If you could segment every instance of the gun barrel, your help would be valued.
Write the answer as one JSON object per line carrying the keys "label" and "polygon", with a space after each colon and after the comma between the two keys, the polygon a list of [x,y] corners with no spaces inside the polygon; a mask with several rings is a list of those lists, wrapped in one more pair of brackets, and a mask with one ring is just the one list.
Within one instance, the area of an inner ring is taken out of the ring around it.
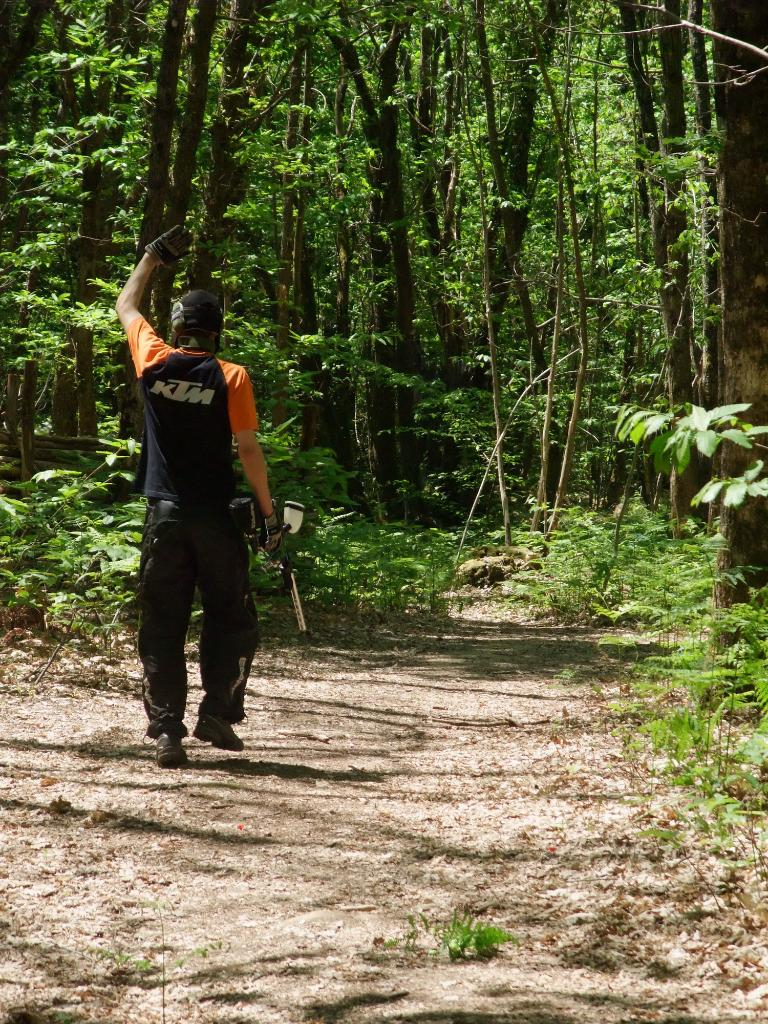
{"label": "gun barrel", "polygon": [[290,577],[290,592],[297,620],[299,631],[303,633],[307,633],[307,628],[302,606],[295,578],[295,574],[291,570]]}

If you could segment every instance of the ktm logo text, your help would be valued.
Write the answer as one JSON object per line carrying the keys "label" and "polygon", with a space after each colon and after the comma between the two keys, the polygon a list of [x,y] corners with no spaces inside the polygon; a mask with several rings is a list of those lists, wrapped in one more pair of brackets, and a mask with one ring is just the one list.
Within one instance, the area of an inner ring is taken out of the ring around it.
{"label": "ktm logo text", "polygon": [[214,389],[204,389],[200,383],[170,379],[167,383],[158,379],[150,390],[150,394],[155,394],[175,401],[196,404],[209,405],[212,401],[215,393]]}

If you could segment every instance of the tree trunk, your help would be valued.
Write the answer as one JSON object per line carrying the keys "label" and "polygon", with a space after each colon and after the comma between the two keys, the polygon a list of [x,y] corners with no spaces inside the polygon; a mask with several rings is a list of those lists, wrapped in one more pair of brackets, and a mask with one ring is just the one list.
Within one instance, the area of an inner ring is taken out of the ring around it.
{"label": "tree trunk", "polygon": [[[301,163],[297,190],[296,217],[294,235],[293,268],[293,330],[300,336],[317,336],[320,330],[314,276],[315,252],[308,231],[307,216],[310,181],[307,152],[311,139],[315,92],[313,85],[311,50],[308,45],[304,54],[303,93],[301,102],[303,111],[299,133],[304,153]],[[322,405],[318,391],[324,375],[321,355],[314,349],[308,353],[303,349],[299,359],[299,369],[302,377],[311,383],[302,396],[302,425],[300,447],[304,452],[318,445],[321,425]]]}
{"label": "tree trunk", "polygon": [[[113,360],[121,367],[114,384],[115,408],[118,415],[118,431],[121,438],[137,437],[141,436],[143,411],[135,376],[135,370],[127,343],[122,339]],[[137,57],[146,45],[149,32],[147,19],[151,0],[129,0],[123,52],[129,57]],[[120,209],[131,205],[141,197],[133,199],[123,191],[126,186],[116,172],[112,171],[107,174],[109,181],[108,199],[105,204],[107,208]],[[110,144],[117,146],[122,142],[124,128],[121,122],[110,133]],[[118,108],[125,97],[125,87],[122,82],[118,81],[114,97],[114,106]]]}
{"label": "tree trunk", "polygon": [[[81,146],[81,152],[86,161],[82,173],[82,193],[83,197],[78,244],[78,270],[77,299],[83,306],[90,306],[97,302],[99,295],[94,279],[104,276],[105,257],[111,242],[111,232],[107,228],[108,212],[107,198],[104,193],[105,177],[102,161],[92,155],[104,146],[106,135],[104,128],[90,132]],[[93,329],[86,327],[73,327],[71,334],[75,352],[75,370],[77,398],[78,433],[85,436],[96,436],[98,432],[94,378]],[[94,91],[87,88],[80,111],[87,116],[108,115],[113,91],[111,75],[103,74]],[[124,0],[112,0],[105,11],[104,32],[104,45],[111,50],[120,36],[125,17]]]}
{"label": "tree trunk", "polygon": [[303,85],[307,71],[306,58],[308,43],[302,30],[298,29],[289,87],[287,124],[284,145],[286,160],[293,162],[282,174],[282,210],[276,293],[277,309],[276,344],[279,367],[271,424],[276,427],[285,422],[288,416],[287,404],[288,396],[288,372],[286,362],[290,345],[290,335],[292,318],[291,289],[294,278],[294,249],[296,240],[297,176],[296,158],[294,152],[299,141],[300,109]]}
{"label": "tree trunk", "polygon": [[[703,336],[698,363],[697,378],[698,382],[697,403],[710,410],[719,404],[718,374],[721,318],[718,311],[721,303],[719,265],[720,238],[716,214],[717,202],[717,187],[715,169],[706,158],[702,158],[701,173],[707,192],[703,199],[700,218],[701,256],[703,263],[702,285],[703,301]],[[691,29],[689,37],[695,86],[696,116],[697,132],[702,136],[711,135],[713,127],[711,83],[705,36]],[[688,20],[701,26],[703,17],[703,0],[689,0]]]}
{"label": "tree trunk", "polygon": [[575,277],[578,303],[578,322],[579,358],[573,399],[563,454],[557,491],[554,502],[552,516],[547,529],[547,537],[557,529],[561,512],[567,497],[576,445],[576,434],[581,414],[581,406],[588,368],[589,348],[588,308],[578,220],[578,212],[572,163],[571,144],[567,124],[562,115],[541,49],[537,45],[537,55],[544,85],[549,99],[561,154]]}
{"label": "tree trunk", "polygon": [[[543,62],[550,58],[556,28],[562,16],[563,0],[547,0],[545,27],[520,65],[519,78],[515,84],[513,104],[502,132],[499,127],[495,84],[493,80],[486,24],[485,0],[474,0],[475,14],[475,28],[481,85],[488,133],[487,146],[499,203],[497,214],[502,226],[505,262],[504,277],[508,278],[516,293],[529,347],[532,380],[542,371],[545,361],[542,339],[537,326],[529,287],[520,265],[522,248],[530,216],[529,175],[529,158],[538,94],[537,78],[529,69],[537,49]],[[500,313],[506,298],[506,287],[501,302],[495,302],[496,314]]]}
{"label": "tree trunk", "polygon": [[[86,132],[79,146],[82,163],[80,192],[82,197],[76,255],[75,301],[88,308],[99,299],[94,279],[103,276],[105,257],[111,238],[107,228],[107,204],[104,192],[104,165],[95,155],[105,146],[106,130],[101,127]],[[71,435],[81,434],[95,436],[97,432],[96,398],[94,376],[93,330],[86,326],[74,326],[69,329],[67,345],[57,365],[53,391],[52,414],[55,429]],[[113,75],[105,71],[94,84],[90,75],[86,75],[79,94],[71,69],[63,69],[59,81],[63,106],[75,127],[83,121],[108,115],[113,91]],[[102,45],[111,51],[121,34],[125,15],[124,0],[111,0],[104,12]],[[60,19],[58,27],[63,49],[70,18],[66,16]]]}
{"label": "tree trunk", "polygon": [[363,129],[372,154],[368,162],[367,175],[372,188],[370,238],[370,254],[374,294],[370,358],[382,368],[370,376],[367,399],[373,474],[384,506],[392,510],[404,500],[397,482],[404,477],[415,497],[421,460],[421,444],[414,431],[415,391],[411,384],[391,384],[391,371],[413,377],[420,369],[420,354],[414,328],[415,293],[408,240],[408,230],[398,137],[398,111],[393,99],[398,77],[398,55],[406,27],[394,22],[389,26],[387,43],[380,51],[378,96],[375,100],[366,80],[357,52],[349,39],[335,35],[331,37],[356,87],[363,111]]}
{"label": "tree trunk", "polygon": [[[768,78],[764,65],[743,50],[719,40],[715,44],[724,140],[719,163],[719,188],[722,253],[721,266],[723,297],[723,402],[752,404],[745,418],[754,425],[768,425],[768,390],[766,386],[766,366],[768,359],[768,229],[765,184],[768,178]],[[722,578],[716,589],[716,602],[721,608],[748,599],[749,587],[768,584],[768,532],[765,528],[768,500],[748,497],[740,507],[723,507],[720,529],[729,545],[721,557],[720,568],[727,573],[743,572],[743,582]],[[717,32],[764,48],[768,42],[768,6],[747,0],[712,0],[714,27]],[[755,459],[755,454],[731,443],[723,447],[722,472],[726,477],[740,476]]]}
{"label": "tree trunk", "polygon": [[552,336],[545,409],[541,440],[541,463],[535,510],[531,525],[531,532],[538,532],[543,524],[543,532],[547,533],[547,488],[550,472],[551,429],[554,411],[554,388],[558,351],[561,334],[565,284],[564,209],[562,170],[559,175],[556,227],[558,252],[554,326]]}
{"label": "tree trunk", "polygon": [[[688,227],[685,212],[678,208],[679,186],[675,180],[664,180],[663,194],[659,195],[649,175],[644,193],[648,203],[655,262],[662,274],[661,302],[664,325],[669,350],[668,369],[668,395],[671,407],[677,408],[693,399],[692,330],[692,307],[690,293],[688,252],[685,236]],[[663,81],[664,131],[659,132],[649,74],[645,65],[644,37],[638,34],[641,24],[634,9],[621,7],[621,16],[628,67],[633,81],[643,145],[653,153],[671,155],[680,152],[687,131],[682,68],[683,46],[683,29],[660,32]],[[690,514],[691,500],[699,486],[698,460],[695,455],[684,475],[673,474],[671,486],[672,517],[676,531]],[[680,0],[665,0],[664,8],[671,17],[680,17]]]}
{"label": "tree trunk", "polygon": [[[10,0],[0,3],[0,212],[5,209],[8,198],[8,180],[6,165],[8,153],[6,148],[9,124],[13,114],[10,105],[10,86],[12,80],[36,45],[44,18],[52,6],[53,0],[34,0],[24,5],[16,5]],[[14,37],[12,27],[15,6],[26,7],[26,15]],[[33,90],[28,105],[33,108],[41,106],[40,90]],[[4,218],[0,216],[0,239],[4,233]]]}
{"label": "tree trunk", "polygon": [[496,442],[496,462],[505,544],[511,546],[511,525],[509,504],[504,465],[504,440],[505,426],[502,421],[501,391],[500,387],[497,350],[491,291],[491,266],[489,246],[487,217],[483,209],[483,234],[484,266],[483,279],[484,305],[490,360],[494,421]]}
{"label": "tree trunk", "polygon": [[[53,0],[29,0],[19,6],[25,9],[25,16],[14,39],[9,30],[5,33],[6,41],[0,60],[0,109],[2,109],[2,101],[12,78],[35,47],[43,20],[53,5]],[[10,25],[10,17],[13,5],[12,0],[5,0],[1,16],[6,27]]]}
{"label": "tree trunk", "polygon": [[[184,224],[190,204],[193,179],[197,164],[197,151],[202,133],[207,98],[210,57],[213,36],[220,0],[197,0],[191,27],[189,46],[188,86],[184,106],[184,112],[174,156],[172,182],[163,225]],[[156,272],[153,294],[153,305],[157,331],[163,337],[167,337],[172,292],[176,266],[161,268]]]}
{"label": "tree trunk", "polygon": [[23,377],[20,398],[20,438],[21,480],[29,480],[35,472],[35,445],[34,441],[37,373],[37,361],[33,359],[27,359],[24,364]]}
{"label": "tree trunk", "polygon": [[[150,144],[145,202],[137,250],[137,260],[141,259],[146,245],[164,229],[163,216],[169,188],[169,175],[173,127],[175,122],[179,70],[184,39],[188,0],[169,0],[156,86],[156,93],[150,130]],[[150,295],[147,290],[144,301],[144,313],[149,311]]]}
{"label": "tree trunk", "polygon": [[228,27],[225,36],[218,109],[211,127],[211,166],[205,189],[203,224],[191,274],[195,287],[210,289],[213,284],[214,270],[222,268],[222,253],[233,228],[224,220],[227,209],[241,194],[244,170],[236,158],[236,141],[244,129],[244,120],[249,99],[245,79],[253,17],[256,11],[266,5],[265,0],[230,0]]}
{"label": "tree trunk", "polygon": [[[347,166],[346,151],[349,144],[350,126],[345,122],[346,101],[348,90],[348,74],[341,56],[339,62],[339,78],[335,92],[334,109],[334,120],[336,155],[336,177],[335,192],[339,210],[335,233],[336,265],[336,278],[333,332],[339,340],[341,353],[345,351],[343,344],[349,339],[352,329],[350,306],[350,293],[353,257],[353,240],[345,207]],[[356,461],[356,448],[354,430],[355,404],[355,390],[347,367],[340,358],[336,371],[323,371],[319,379],[322,406],[318,428],[320,435],[331,448],[342,466],[350,472],[354,470]]]}
{"label": "tree trunk", "polygon": [[[484,102],[488,135],[487,146],[499,203],[499,216],[503,229],[504,251],[506,255],[506,270],[512,279],[518,295],[531,353],[539,351],[540,343],[527,284],[520,271],[519,260],[524,236],[528,221],[528,204],[517,199],[511,202],[507,171],[503,162],[496,107],[495,85],[493,81],[486,27],[485,0],[475,0],[475,30],[480,71],[480,78]],[[518,113],[518,121],[524,128],[517,140],[513,158],[518,177],[524,178],[527,192],[527,169],[533,116],[536,100],[536,88],[524,90],[522,97],[525,108],[523,116]],[[525,165],[525,172],[521,173],[521,164]]]}
{"label": "tree trunk", "polygon": [[[163,218],[169,187],[169,175],[173,127],[175,119],[178,78],[188,5],[188,0],[169,0],[164,30],[163,41],[156,82],[156,92],[150,128],[150,144],[146,188],[136,258],[140,260],[147,244],[165,228]],[[127,347],[123,346],[125,385],[120,396],[120,437],[139,436],[141,430],[142,410],[133,367]],[[139,308],[148,317],[151,305],[152,292],[147,288]],[[144,5],[134,4],[130,18],[139,18]],[[132,26],[131,31],[136,38],[137,26]]]}
{"label": "tree trunk", "polygon": [[[676,178],[667,177],[664,183],[664,209],[661,229],[664,235],[664,276],[662,290],[662,307],[669,347],[668,370],[668,392],[671,409],[677,409],[693,401],[693,333],[688,244],[685,238],[688,228],[688,218],[680,203],[680,187]],[[673,157],[684,153],[687,128],[683,74],[684,33],[681,28],[660,33],[659,41],[662,65],[664,128],[661,150],[664,155]],[[670,485],[671,509],[674,528],[677,532],[691,513],[691,500],[701,486],[698,453],[694,453],[689,466],[684,473],[673,472]],[[664,7],[670,18],[679,21],[681,16],[681,0],[664,0]]]}
{"label": "tree trunk", "polygon": [[[421,37],[418,93],[411,105],[411,121],[414,153],[424,164],[418,189],[422,214],[432,257],[437,261],[448,263],[457,247],[456,203],[460,173],[460,167],[454,135],[461,102],[461,73],[454,63],[451,40],[446,33],[441,34],[430,24],[422,29]],[[431,300],[442,349],[442,378],[447,388],[453,389],[461,385],[464,373],[462,363],[467,347],[464,319],[456,300],[445,286],[443,275],[439,275]],[[436,135],[437,87],[441,55],[443,59],[443,77],[445,84],[443,136],[444,146],[441,165],[429,155]]]}

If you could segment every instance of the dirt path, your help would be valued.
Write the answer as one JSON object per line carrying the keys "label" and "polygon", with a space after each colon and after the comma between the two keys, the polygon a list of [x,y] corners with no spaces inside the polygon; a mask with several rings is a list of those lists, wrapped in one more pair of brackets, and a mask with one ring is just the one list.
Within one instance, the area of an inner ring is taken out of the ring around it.
{"label": "dirt path", "polygon": [[[705,858],[662,854],[641,832],[648,824],[648,782],[642,766],[625,761],[604,703],[619,671],[592,631],[505,621],[497,611],[478,609],[445,621],[406,619],[387,630],[328,620],[310,647],[274,640],[263,653],[252,681],[243,755],[227,755],[189,740],[190,768],[160,772],[142,741],[136,663],[126,655],[96,659],[70,642],[38,686],[33,682],[50,649],[28,635],[10,636],[2,653],[0,747],[0,1021],[15,1007],[38,1013],[7,1017],[15,1022],[137,1024],[165,1020],[170,1024],[421,1022],[425,1024],[614,1024],[645,1021],[694,1024],[768,1020],[768,964],[760,938],[713,888],[718,882]],[[458,907],[509,929],[520,939],[491,961],[457,962],[383,946],[381,940],[402,936],[412,912],[443,922]],[[657,791],[651,803],[663,814],[664,794]]]}

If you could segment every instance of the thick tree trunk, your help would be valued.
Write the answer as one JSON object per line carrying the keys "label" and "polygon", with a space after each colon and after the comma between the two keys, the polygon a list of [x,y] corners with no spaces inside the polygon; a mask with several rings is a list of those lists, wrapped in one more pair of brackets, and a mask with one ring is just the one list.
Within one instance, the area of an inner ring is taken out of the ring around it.
{"label": "thick tree trunk", "polygon": [[[188,0],[169,0],[164,30],[162,47],[156,82],[156,93],[150,128],[150,146],[143,214],[136,254],[137,260],[141,259],[146,245],[164,229],[163,217],[169,188],[169,175],[173,127],[175,119],[178,78],[188,5]],[[125,382],[120,394],[120,437],[139,436],[142,428],[142,409],[130,356],[125,345],[123,351]],[[149,287],[145,292],[140,308],[142,313],[149,316],[152,294]],[[140,19],[143,4],[133,4],[131,20]],[[131,25],[131,32],[136,39],[139,30],[138,25]]]}
{"label": "thick tree trunk", "polygon": [[[143,412],[135,377],[135,371],[129,349],[122,339],[113,359],[121,368],[114,385],[115,405],[119,420],[119,437],[139,437],[141,433]],[[146,45],[149,32],[147,19],[151,0],[129,0],[123,51],[129,57],[137,57]],[[121,190],[125,187],[116,172],[107,172],[109,183],[107,208],[117,209],[124,208],[140,200],[139,194],[133,199]],[[119,146],[123,137],[123,124],[119,123],[109,133],[110,145]],[[114,106],[118,108],[125,98],[126,85],[119,80],[114,93]],[[147,61],[148,74],[150,69]]]}
{"label": "thick tree trunk", "polygon": [[[720,107],[724,137],[719,167],[719,187],[722,249],[721,266],[723,297],[723,399],[725,403],[751,403],[745,418],[754,425],[768,425],[768,223],[768,199],[765,186],[768,177],[768,77],[764,66],[743,50],[717,40],[714,59],[720,79]],[[729,546],[721,559],[721,569],[731,574],[735,569],[744,572],[744,583],[723,579],[715,590],[719,607],[748,599],[748,587],[768,584],[768,500],[748,498],[740,507],[722,509],[721,530]],[[763,48],[768,44],[768,5],[747,0],[712,0],[715,31]],[[731,444],[723,448],[722,473],[730,477],[740,476],[755,459],[755,453]]]}

